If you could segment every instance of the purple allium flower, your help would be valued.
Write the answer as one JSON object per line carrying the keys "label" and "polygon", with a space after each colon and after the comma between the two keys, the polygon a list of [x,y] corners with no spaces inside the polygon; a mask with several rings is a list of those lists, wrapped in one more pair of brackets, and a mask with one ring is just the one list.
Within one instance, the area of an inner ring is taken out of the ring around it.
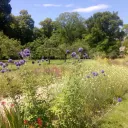
{"label": "purple allium flower", "polygon": [[101,73],[104,73],[106,71],[102,70]]}
{"label": "purple allium flower", "polygon": [[28,49],[24,49],[23,51],[19,52],[19,55],[23,58],[30,56],[30,50]]}
{"label": "purple allium flower", "polygon": [[17,62],[16,66],[20,66],[19,62],[18,64]]}
{"label": "purple allium flower", "polygon": [[26,50],[25,48],[23,52],[26,53],[30,53],[30,50],[26,48]]}
{"label": "purple allium flower", "polygon": [[1,73],[4,73],[6,71],[3,69],[2,68]]}
{"label": "purple allium flower", "polygon": [[11,63],[14,61],[11,59],[9,59],[8,62]]}
{"label": "purple allium flower", "polygon": [[92,72],[93,76],[98,76],[98,73],[96,72]]}
{"label": "purple allium flower", "polygon": [[66,50],[66,54],[69,54],[71,52],[68,50]]}
{"label": "purple allium flower", "polygon": [[19,55],[23,58],[27,57],[26,56],[26,54],[22,51],[18,53],[20,54]]}
{"label": "purple allium flower", "polygon": [[16,66],[20,66],[21,64],[18,62],[14,62]]}
{"label": "purple allium flower", "polygon": [[25,53],[25,54],[27,57],[30,56],[30,53]]}
{"label": "purple allium flower", "polygon": [[2,68],[5,68],[7,66],[6,63],[3,63]]}
{"label": "purple allium flower", "polygon": [[0,62],[0,66],[4,65],[3,64],[3,62]]}
{"label": "purple allium flower", "polygon": [[78,51],[78,52],[82,52],[83,50],[83,48],[79,48]]}
{"label": "purple allium flower", "polygon": [[74,52],[70,55],[73,57],[76,57],[76,52]]}
{"label": "purple allium flower", "polygon": [[20,60],[18,63],[21,65],[22,65],[26,62],[24,60]]}
{"label": "purple allium flower", "polygon": [[87,59],[88,58],[88,54],[86,53],[85,53],[82,55],[84,56],[82,57]]}
{"label": "purple allium flower", "polygon": [[118,102],[122,102],[122,98],[118,98]]}

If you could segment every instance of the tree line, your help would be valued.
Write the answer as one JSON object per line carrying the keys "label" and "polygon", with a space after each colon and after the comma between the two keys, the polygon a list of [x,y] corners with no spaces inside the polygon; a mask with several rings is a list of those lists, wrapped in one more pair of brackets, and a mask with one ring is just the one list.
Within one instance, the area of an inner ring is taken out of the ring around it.
{"label": "tree line", "polygon": [[28,12],[27,10],[21,10],[18,16],[14,16],[11,12],[10,0],[2,0],[0,3],[0,59],[6,59],[10,57],[17,58],[17,54],[14,54],[14,52],[17,53],[19,49],[24,49],[22,48],[27,47],[31,49],[33,59],[38,59],[43,56],[48,57],[49,55],[53,58],[64,58],[66,50],[75,51],[80,47],[84,48],[84,52],[88,53],[90,57],[94,57],[98,55],[104,57],[115,58],[119,56],[119,48],[121,45],[121,41],[125,35],[123,28],[123,22],[118,15],[118,12],[108,12],[110,11],[96,13],[92,16],[90,18],[86,19],[76,12],[67,12],[61,13],[54,22],[50,17],[45,19],[39,22],[40,28],[34,26],[34,20]]}

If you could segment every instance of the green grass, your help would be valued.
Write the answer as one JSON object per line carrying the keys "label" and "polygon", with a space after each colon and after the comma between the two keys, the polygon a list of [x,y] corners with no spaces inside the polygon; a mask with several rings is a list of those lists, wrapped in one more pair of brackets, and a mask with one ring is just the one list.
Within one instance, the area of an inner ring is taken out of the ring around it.
{"label": "green grass", "polygon": [[117,105],[113,107],[111,111],[107,113],[105,117],[104,116],[100,122],[99,120],[98,128],[128,128],[128,93],[125,97],[125,99]]}

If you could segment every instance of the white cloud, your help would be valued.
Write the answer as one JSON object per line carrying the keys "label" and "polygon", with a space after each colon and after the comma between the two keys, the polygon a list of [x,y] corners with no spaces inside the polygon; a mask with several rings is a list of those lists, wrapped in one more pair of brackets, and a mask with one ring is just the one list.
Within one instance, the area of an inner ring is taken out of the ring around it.
{"label": "white cloud", "polygon": [[41,7],[41,4],[34,4],[35,7]]}
{"label": "white cloud", "polygon": [[62,5],[54,4],[43,4],[44,7],[60,7]]}
{"label": "white cloud", "polygon": [[66,5],[64,6],[66,7],[73,7],[73,4],[68,4]]}
{"label": "white cloud", "polygon": [[87,7],[88,8],[78,8],[71,11],[75,12],[86,12],[86,13],[100,10],[109,8],[109,6],[104,4],[99,4],[99,5]]}

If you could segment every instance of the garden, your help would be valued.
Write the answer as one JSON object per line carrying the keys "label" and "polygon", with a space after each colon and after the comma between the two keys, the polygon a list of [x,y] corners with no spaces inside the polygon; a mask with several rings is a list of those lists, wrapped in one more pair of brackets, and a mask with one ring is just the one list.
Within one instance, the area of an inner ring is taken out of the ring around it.
{"label": "garden", "polygon": [[47,59],[43,59],[36,61],[29,59],[31,53],[29,49],[25,49],[19,53],[24,59],[22,60],[15,60],[9,59],[8,61],[0,62],[1,68],[0,79],[1,79],[0,83],[1,111],[0,122],[1,128],[40,128],[50,128],[54,127],[79,128],[85,127],[86,128],[98,128],[103,123],[99,123],[104,117],[113,107],[118,105],[122,103],[122,101],[127,99],[126,95],[128,91],[127,81],[128,75],[128,70],[126,66],[122,65],[113,64],[107,59],[99,59],[95,60],[85,59],[80,59],[81,53],[82,55],[83,48],[79,48],[77,52],[70,53],[68,49],[65,53],[72,57],[72,59],[67,59],[67,61],[61,60],[51,60],[51,64],[49,64]]}
{"label": "garden", "polygon": [[[76,12],[63,12],[54,20],[50,18],[43,19],[38,26],[27,10],[22,10],[16,15],[12,14],[11,0],[3,0],[0,3],[0,128],[127,128],[128,126],[127,110],[128,106],[128,24],[123,24],[123,20],[119,17],[118,12],[113,12],[107,11],[101,12],[97,12],[88,18],[86,18]],[[44,14],[40,11],[41,16]]]}

